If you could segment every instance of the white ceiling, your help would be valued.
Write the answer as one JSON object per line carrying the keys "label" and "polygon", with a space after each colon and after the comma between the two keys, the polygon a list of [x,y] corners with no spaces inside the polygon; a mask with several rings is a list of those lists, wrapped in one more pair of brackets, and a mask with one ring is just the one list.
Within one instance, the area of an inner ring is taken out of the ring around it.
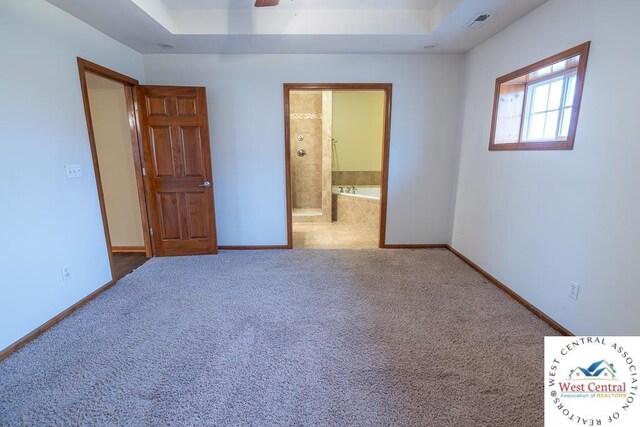
{"label": "white ceiling", "polygon": [[[98,1],[76,0],[46,0],[141,53],[425,53],[460,53],[468,51],[548,0],[281,0],[280,6],[265,8],[253,8],[254,0],[118,0]],[[466,29],[466,24],[476,16],[484,13],[490,13],[494,16],[481,27],[473,30]],[[171,49],[162,48],[162,44],[174,45]],[[437,45],[431,49],[424,49],[428,45]]]}
{"label": "white ceiling", "polygon": [[[421,10],[432,10],[440,0],[280,0],[279,8],[302,9],[398,9]],[[252,9],[256,0],[161,0],[170,9]]]}

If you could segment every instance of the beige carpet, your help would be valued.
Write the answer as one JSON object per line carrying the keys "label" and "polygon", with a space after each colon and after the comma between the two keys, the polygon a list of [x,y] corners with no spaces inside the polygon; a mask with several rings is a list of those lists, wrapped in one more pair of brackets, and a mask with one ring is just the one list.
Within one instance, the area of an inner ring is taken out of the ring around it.
{"label": "beige carpet", "polygon": [[91,303],[0,364],[0,425],[323,425],[534,426],[543,424],[543,336],[556,333],[446,250],[287,250],[232,252],[211,256],[152,259]]}

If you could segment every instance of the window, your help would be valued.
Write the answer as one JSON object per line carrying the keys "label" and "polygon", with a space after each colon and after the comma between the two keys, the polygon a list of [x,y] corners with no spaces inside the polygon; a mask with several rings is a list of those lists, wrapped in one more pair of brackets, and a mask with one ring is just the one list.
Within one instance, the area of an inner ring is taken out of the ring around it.
{"label": "window", "polygon": [[587,59],[590,43],[588,42],[514,72],[497,79],[496,84],[493,115],[489,150],[539,150],[552,149],[571,150],[573,146]]}

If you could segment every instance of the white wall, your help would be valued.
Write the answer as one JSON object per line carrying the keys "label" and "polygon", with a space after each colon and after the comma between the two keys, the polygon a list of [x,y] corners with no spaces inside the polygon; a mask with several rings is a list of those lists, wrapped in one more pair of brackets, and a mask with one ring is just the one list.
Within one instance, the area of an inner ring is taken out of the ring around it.
{"label": "white wall", "polygon": [[86,73],[86,80],[99,167],[111,242],[112,247],[144,247],[144,241],[141,214],[134,165],[131,135],[125,93],[125,87],[122,83],[111,80],[92,73]]}
{"label": "white wall", "polygon": [[144,55],[145,77],[147,84],[186,85],[201,85],[207,87],[210,121],[219,245],[277,245],[286,243],[283,93],[283,82],[362,82],[393,83],[393,109],[391,141],[387,243],[446,243],[449,239],[455,157],[454,152],[458,126],[459,84],[462,77],[463,58],[459,55]]}
{"label": "white wall", "polygon": [[[636,0],[609,2],[593,0],[552,0],[470,52],[467,60],[464,122],[453,234],[453,246],[551,317],[576,334],[640,335],[640,264],[637,259],[640,249],[640,142],[638,136],[638,103],[640,88],[635,81],[640,72],[639,30],[640,3]],[[487,151],[495,78],[588,40],[592,42],[574,151],[492,152]],[[579,301],[567,297],[570,280],[581,284]]]}
{"label": "white wall", "polygon": [[[111,279],[92,164],[75,56],[83,57],[136,78],[142,78],[142,61],[140,55],[42,0],[3,0],[0,4],[0,90],[3,100],[0,104],[1,153],[0,184],[0,271],[0,349],[4,348],[53,317]],[[68,163],[79,163],[83,166],[84,178],[72,180],[66,179],[63,166]],[[72,279],[62,282],[60,268],[64,265],[71,267]]]}

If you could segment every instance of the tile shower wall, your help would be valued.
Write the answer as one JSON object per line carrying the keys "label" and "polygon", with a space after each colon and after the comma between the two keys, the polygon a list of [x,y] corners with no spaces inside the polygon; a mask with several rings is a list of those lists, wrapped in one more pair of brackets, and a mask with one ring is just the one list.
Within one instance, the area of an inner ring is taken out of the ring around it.
{"label": "tile shower wall", "polygon": [[[291,167],[293,222],[331,222],[331,160],[332,116],[332,93],[328,91],[292,91],[290,97]],[[301,148],[307,153],[303,156],[297,155]]]}
{"label": "tile shower wall", "polygon": [[331,91],[323,91],[322,94],[322,181],[322,216],[318,221],[325,222],[331,222],[332,210],[332,156],[333,120],[332,116],[333,112],[333,95]]}
{"label": "tile shower wall", "polygon": [[[292,195],[292,203],[293,209],[322,209],[322,93],[318,91],[299,92],[295,91],[290,93],[290,131]],[[300,157],[296,154],[299,149],[304,149],[306,153],[305,157]]]}
{"label": "tile shower wall", "polygon": [[332,171],[332,177],[333,185],[381,185],[382,177],[382,173],[379,171]]}

